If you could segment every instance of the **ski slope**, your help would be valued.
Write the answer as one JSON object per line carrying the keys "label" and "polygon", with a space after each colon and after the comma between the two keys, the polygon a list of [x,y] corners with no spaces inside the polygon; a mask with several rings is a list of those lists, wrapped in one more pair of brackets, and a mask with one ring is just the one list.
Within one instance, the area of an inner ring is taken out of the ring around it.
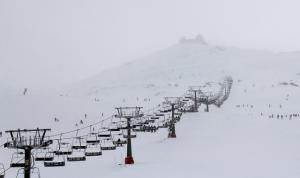
{"label": "ski slope", "polygon": [[[92,178],[105,177],[109,178],[122,177],[165,177],[180,178],[185,177],[230,178],[297,178],[300,174],[300,145],[298,141],[300,137],[300,117],[289,117],[290,114],[300,114],[298,107],[300,95],[299,88],[295,86],[279,84],[284,82],[300,84],[300,78],[298,68],[298,53],[283,53],[277,54],[264,51],[252,51],[226,47],[219,47],[196,41],[188,41],[177,44],[159,52],[115,69],[105,71],[99,75],[68,87],[58,93],[42,94],[31,93],[24,97],[19,93],[1,94],[0,103],[1,126],[0,131],[21,128],[52,128],[50,135],[70,130],[76,129],[76,123],[83,127],[108,117],[116,112],[114,108],[120,106],[143,106],[145,111],[162,102],[164,96],[182,96],[190,85],[202,85],[208,82],[218,83],[223,76],[230,74],[235,81],[229,98],[220,109],[212,106],[209,113],[204,112],[203,105],[198,113],[190,113],[184,114],[181,120],[176,126],[177,139],[167,139],[167,129],[161,129],[156,133],[138,133],[137,139],[133,139],[133,155],[136,163],[131,166],[124,165],[124,158],[126,154],[126,147],[119,148],[115,151],[103,151],[103,157],[91,158],[81,163],[68,163],[62,168],[44,168],[42,163],[35,163],[40,169],[41,177],[46,178],[68,177],[77,178],[87,177]],[[0,161],[8,167],[13,150],[0,148]],[[6,177],[16,177],[17,169],[9,169]],[[0,143],[4,143],[9,135],[5,135],[1,138]],[[83,120],[83,125],[79,124],[79,120]],[[60,121],[54,122],[56,116]],[[75,136],[74,132],[67,136]],[[86,113],[88,118],[83,118]]]}

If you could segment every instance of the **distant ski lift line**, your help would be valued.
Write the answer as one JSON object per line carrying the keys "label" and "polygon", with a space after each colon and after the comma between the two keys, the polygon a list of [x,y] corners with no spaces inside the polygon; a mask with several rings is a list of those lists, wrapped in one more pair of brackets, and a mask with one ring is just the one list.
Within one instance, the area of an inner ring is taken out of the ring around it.
{"label": "distant ski lift line", "polygon": [[[115,115],[112,116],[100,121],[82,128],[63,133],[58,134],[49,137],[60,136],[60,139],[56,139],[60,143],[62,139],[67,139],[62,137],[62,135],[74,132],[76,132],[76,137],[71,137],[68,139],[75,139],[72,144],[72,151],[77,150],[78,156],[67,156],[67,161],[86,161],[86,147],[81,147],[83,146],[81,141],[83,140],[85,145],[87,140],[84,138],[82,138],[86,136],[78,136],[78,132],[83,129],[90,128],[90,133],[86,135],[89,135],[91,132],[91,127],[96,125],[101,124],[106,120],[113,118]],[[116,108],[120,117],[123,117],[127,119],[128,140],[132,139],[131,131],[130,120],[132,118],[138,118],[143,115],[140,111],[143,107],[120,107]],[[41,144],[44,142],[44,138],[46,131],[51,131],[51,129],[42,129],[36,128],[38,129],[9,130],[5,133],[10,133],[12,137],[17,137],[21,136],[21,132],[35,132],[35,137],[43,139],[40,142],[40,146],[36,145],[34,141],[32,148],[40,148],[48,144]],[[227,98],[230,92],[232,82],[228,86],[224,85],[221,90],[225,90],[225,94],[221,93],[222,96],[216,98],[215,102],[223,103]],[[173,109],[172,114],[172,119],[176,119],[174,117],[176,113],[174,111],[174,106],[176,102],[180,102],[181,97],[165,97],[166,100],[171,99],[176,99],[172,104]],[[62,160],[62,162],[49,162],[49,165],[45,164],[46,167],[57,166],[65,166],[65,160]],[[133,160],[131,153],[131,146],[130,148],[130,152],[127,151],[127,156],[124,161],[132,162],[127,164],[133,164]],[[107,138],[107,142],[113,144],[112,138],[108,139]],[[181,114],[179,112],[179,120],[175,121],[175,120],[171,122],[175,123],[180,120]],[[109,128],[100,131],[98,133],[109,131]],[[16,161],[16,165],[25,159],[21,159]],[[79,142],[79,146],[75,144],[75,140]],[[153,111],[154,116],[155,114],[154,109],[148,109]],[[136,126],[139,124],[135,123],[131,126]],[[109,145],[107,145],[107,149],[111,149]],[[99,150],[98,152],[94,152],[98,155],[100,154]],[[24,175],[26,174],[25,170],[29,170],[24,168]],[[21,142],[21,146],[26,146]],[[159,105],[153,108],[161,107]],[[127,146],[132,144],[128,142]],[[126,110],[132,111],[127,113]],[[24,158],[28,160],[28,156]],[[20,156],[17,151],[17,156]],[[4,170],[0,175],[7,170]],[[18,135],[14,135],[15,132]],[[163,122],[162,120],[158,122]],[[10,167],[15,167],[14,165]],[[27,142],[23,142],[25,143],[27,144]],[[152,121],[156,122],[155,120]],[[28,143],[31,144],[31,142]],[[164,120],[165,122],[165,117]],[[112,119],[111,122],[112,124]],[[26,147],[25,150],[26,152]],[[93,154],[95,153],[90,153]],[[26,165],[26,160],[25,163]]]}
{"label": "distant ski lift line", "polygon": [[[63,135],[69,134],[77,131],[78,130],[83,130],[88,128],[92,126],[95,126],[100,124],[104,121],[106,121],[114,117],[116,115],[112,115],[108,117],[92,124],[90,124],[87,126],[81,128],[68,131],[59,133],[57,134],[52,135],[48,136],[50,138]],[[158,104],[157,106],[156,106],[145,111],[143,112],[147,113],[151,111],[160,107]],[[62,140],[64,139],[63,137]],[[69,139],[71,139],[70,137]]]}

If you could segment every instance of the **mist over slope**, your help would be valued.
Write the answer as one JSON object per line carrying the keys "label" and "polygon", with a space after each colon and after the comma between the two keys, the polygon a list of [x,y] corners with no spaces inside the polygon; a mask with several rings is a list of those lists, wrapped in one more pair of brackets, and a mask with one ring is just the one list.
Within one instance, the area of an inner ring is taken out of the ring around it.
{"label": "mist over slope", "polygon": [[289,53],[276,53],[260,50],[247,50],[231,47],[225,47],[212,45],[208,43],[200,35],[193,39],[182,39],[176,44],[155,53],[113,69],[105,71],[96,76],[74,85],[67,89],[67,93],[80,95],[96,93],[101,90],[110,89],[116,87],[134,86],[155,87],[163,86],[169,84],[179,84],[185,86],[192,85],[202,80],[208,81],[217,79],[225,75],[231,75],[236,78],[240,78],[275,77],[284,79],[286,75],[294,75],[298,73],[297,64],[300,64],[300,53],[293,52]]}

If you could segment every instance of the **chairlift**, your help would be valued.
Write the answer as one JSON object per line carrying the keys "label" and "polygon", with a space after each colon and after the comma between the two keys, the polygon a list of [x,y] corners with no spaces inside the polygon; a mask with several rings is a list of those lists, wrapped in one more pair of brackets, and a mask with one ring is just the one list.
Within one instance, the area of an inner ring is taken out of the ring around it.
{"label": "chairlift", "polygon": [[134,127],[132,128],[140,127],[144,125],[142,122],[137,123],[133,124]]}
{"label": "chairlift", "polygon": [[158,130],[158,127],[153,125],[147,125],[149,126],[145,126],[145,132],[152,132],[150,133],[155,132]]}
{"label": "chairlift", "polygon": [[98,137],[103,137],[101,138],[105,137],[103,138],[111,137],[111,132],[108,130],[104,130],[106,131],[101,131],[98,135]]}
{"label": "chairlift", "polygon": [[127,130],[128,127],[124,125],[125,126],[121,126],[119,127],[120,129],[121,130]]}
{"label": "chairlift", "polygon": [[67,156],[67,161],[69,162],[80,161],[84,161],[86,160],[86,156],[85,153],[86,153],[85,149],[77,149],[73,151],[72,154]]}
{"label": "chairlift", "polygon": [[102,154],[101,145],[99,144],[89,144],[89,146],[88,144],[85,152],[85,156],[89,157],[90,156],[101,156]]}
{"label": "chairlift", "polygon": [[117,132],[121,130],[121,129],[117,127],[118,128],[109,128],[109,131],[113,132]]}
{"label": "chairlift", "polygon": [[[39,168],[35,167],[31,167],[30,172],[32,178],[39,178],[41,177]],[[24,168],[22,168],[18,170],[16,178],[19,178],[24,177]]]}
{"label": "chairlift", "polygon": [[[156,120],[160,118],[157,114],[156,116],[153,116],[149,118],[152,120]],[[163,114],[162,116],[164,116]]]}
{"label": "chairlift", "polygon": [[117,132],[121,130],[119,126],[118,126],[116,122],[114,122],[109,126],[108,131],[113,132]]}
{"label": "chairlift", "polygon": [[82,149],[86,149],[87,145],[87,141],[83,138],[81,137],[77,137],[73,139],[72,144],[72,148],[73,150]]}
{"label": "chairlift", "polygon": [[25,160],[25,156],[24,152],[17,152],[13,154],[12,153],[11,164],[10,162],[10,167],[15,168],[21,167],[25,167],[24,160]]}
{"label": "chairlift", "polygon": [[41,149],[37,149],[35,152],[35,156],[34,154],[35,161],[52,161],[54,158],[54,152],[49,148],[39,148]]}
{"label": "chairlift", "polygon": [[1,162],[0,164],[0,178],[5,178],[5,168],[3,164]]}
{"label": "chairlift", "polygon": [[65,156],[63,155],[55,155],[53,160],[49,161],[44,161],[44,167],[61,167],[65,166]]}
{"label": "chairlift", "polygon": [[54,155],[68,155],[72,154],[72,147],[70,143],[65,142],[61,142],[59,141],[57,150],[53,152],[56,154]]}
{"label": "chairlift", "polygon": [[115,150],[116,149],[116,145],[114,145],[112,140],[111,139],[107,139],[105,140],[101,140],[101,148],[103,151],[106,150]]}
{"label": "chairlift", "polygon": [[89,144],[96,144],[100,143],[100,139],[98,138],[98,134],[96,133],[90,133],[88,137],[87,135],[86,143]]}
{"label": "chairlift", "polygon": [[113,138],[113,144],[117,146],[117,147],[121,147],[126,144],[127,144],[127,140],[123,138],[122,137],[123,134],[115,136]]}

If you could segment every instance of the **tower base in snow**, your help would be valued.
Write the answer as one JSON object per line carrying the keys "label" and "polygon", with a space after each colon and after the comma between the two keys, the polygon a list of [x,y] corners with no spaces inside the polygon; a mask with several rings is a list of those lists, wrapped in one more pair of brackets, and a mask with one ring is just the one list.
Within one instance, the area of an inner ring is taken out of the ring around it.
{"label": "tower base in snow", "polygon": [[176,138],[176,134],[174,133],[169,133],[168,138]]}
{"label": "tower base in snow", "polygon": [[129,156],[131,157],[126,157],[125,160],[125,164],[134,164],[134,160],[133,157]]}

